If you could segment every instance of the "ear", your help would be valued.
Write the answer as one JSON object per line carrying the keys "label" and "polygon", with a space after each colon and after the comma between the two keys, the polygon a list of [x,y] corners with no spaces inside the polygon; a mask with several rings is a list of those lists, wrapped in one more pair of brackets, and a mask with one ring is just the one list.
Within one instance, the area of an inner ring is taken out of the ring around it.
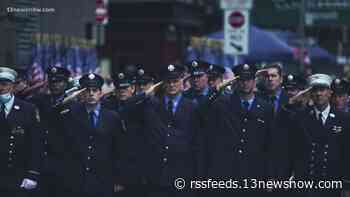
{"label": "ear", "polygon": [[98,95],[101,96],[103,95],[102,88],[97,89],[99,90]]}
{"label": "ear", "polygon": [[330,96],[331,95],[333,95],[333,90],[329,89]]}
{"label": "ear", "polygon": [[135,92],[136,88],[136,86],[135,85],[131,85],[130,87],[133,93]]}

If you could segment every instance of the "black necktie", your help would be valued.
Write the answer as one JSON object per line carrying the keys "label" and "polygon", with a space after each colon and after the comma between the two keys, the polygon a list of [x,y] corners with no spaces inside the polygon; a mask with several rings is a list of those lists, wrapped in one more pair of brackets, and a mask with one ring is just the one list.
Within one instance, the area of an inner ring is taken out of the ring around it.
{"label": "black necktie", "polygon": [[5,104],[1,104],[1,108],[0,111],[1,109],[0,114],[0,120],[6,120],[5,108]]}
{"label": "black necktie", "polygon": [[249,102],[247,101],[243,101],[243,106],[245,111],[248,112],[249,110]]}
{"label": "black necktie", "polygon": [[202,92],[198,91],[194,93],[196,94],[195,95],[194,98],[195,102],[200,103],[202,100],[204,96]]}
{"label": "black necktie", "polygon": [[273,105],[275,105],[276,97],[277,96],[271,96],[270,99],[270,103]]}
{"label": "black necktie", "polygon": [[318,115],[318,121],[323,127],[323,123],[322,118],[323,117],[321,111]]}
{"label": "black necktie", "polygon": [[89,112],[89,116],[90,122],[91,127],[94,128],[96,127],[95,120],[95,115],[94,111],[90,111],[92,112]]}
{"label": "black necktie", "polygon": [[270,102],[273,107],[274,110],[276,106],[275,107],[276,96],[271,96],[270,98]]}
{"label": "black necktie", "polygon": [[169,117],[170,118],[174,117],[173,116],[173,108],[174,104],[172,100],[170,98],[167,104],[167,109]]}

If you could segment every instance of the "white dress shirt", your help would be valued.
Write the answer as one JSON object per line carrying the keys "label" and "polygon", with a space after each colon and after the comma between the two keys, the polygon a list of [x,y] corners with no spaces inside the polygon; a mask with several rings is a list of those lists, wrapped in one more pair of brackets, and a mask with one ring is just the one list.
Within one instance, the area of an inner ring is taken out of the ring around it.
{"label": "white dress shirt", "polygon": [[[5,103],[4,107],[5,105],[5,116],[7,119],[8,114],[10,113],[14,103],[14,96],[12,95],[11,99],[6,103]],[[0,107],[1,109],[1,105]]]}
{"label": "white dress shirt", "polygon": [[322,115],[322,121],[323,125],[324,125],[329,115],[330,111],[330,105],[328,105],[322,112],[320,111],[316,108],[315,109],[316,118],[318,119],[320,112]]}

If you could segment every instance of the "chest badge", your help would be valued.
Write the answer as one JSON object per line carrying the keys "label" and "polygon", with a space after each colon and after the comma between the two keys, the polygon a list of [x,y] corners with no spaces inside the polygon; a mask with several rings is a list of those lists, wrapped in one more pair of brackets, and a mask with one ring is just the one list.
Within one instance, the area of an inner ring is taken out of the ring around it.
{"label": "chest badge", "polygon": [[332,133],[334,133],[334,134],[342,132],[342,126],[338,126],[334,125],[332,128]]}
{"label": "chest badge", "polygon": [[16,126],[12,129],[11,134],[24,134],[25,132],[25,130],[20,126]]}

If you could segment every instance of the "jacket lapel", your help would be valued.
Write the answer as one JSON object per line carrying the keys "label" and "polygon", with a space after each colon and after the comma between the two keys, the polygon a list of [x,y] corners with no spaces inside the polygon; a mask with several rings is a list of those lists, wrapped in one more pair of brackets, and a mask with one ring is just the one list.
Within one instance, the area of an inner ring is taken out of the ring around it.
{"label": "jacket lapel", "polygon": [[22,118],[18,115],[22,109],[22,105],[21,105],[16,98],[15,98],[14,102],[9,114],[7,116],[6,121],[8,126],[10,130],[14,129],[14,127],[23,127],[26,125],[17,125],[18,123],[18,119]]}
{"label": "jacket lapel", "polygon": [[[241,132],[241,123],[238,117],[241,117],[245,115],[242,108],[239,97],[236,95],[232,95],[231,94],[229,103],[230,102],[228,106],[230,106],[225,109],[227,113],[227,121],[229,121],[225,124],[227,124],[231,127],[230,129],[237,135],[237,139],[241,139],[239,137],[239,132]],[[224,119],[226,119],[225,117]]]}
{"label": "jacket lapel", "polygon": [[260,114],[262,109],[261,103],[260,103],[256,97],[254,98],[256,99],[254,99],[250,110],[248,115],[250,116],[248,117],[255,119],[256,117],[256,115]]}
{"label": "jacket lapel", "polygon": [[104,124],[101,124],[101,123],[104,119],[105,114],[105,110],[101,107],[100,111],[99,112],[98,118],[96,124],[96,128],[99,132],[99,130],[103,130],[102,128]]}
{"label": "jacket lapel", "polygon": [[337,125],[336,120],[337,113],[336,112],[332,106],[329,114],[326,120],[325,127],[327,134],[336,133],[341,132],[343,128],[340,127],[342,126]]}
{"label": "jacket lapel", "polygon": [[149,110],[147,113],[147,119],[148,121],[146,122],[148,129],[155,139],[160,142],[165,137],[167,129],[168,123],[168,116],[166,111],[166,107],[164,103],[164,97],[159,97],[161,98],[155,98],[148,104],[147,105],[147,109]]}
{"label": "jacket lapel", "polygon": [[106,123],[109,121],[106,121],[107,116],[106,111],[103,107],[101,107],[98,118],[97,122],[96,129],[99,133],[105,132],[107,130],[106,127],[108,128],[108,125]]}
{"label": "jacket lapel", "polygon": [[184,104],[184,99],[185,98],[181,97],[178,104],[176,108],[175,115],[175,119],[176,119],[182,114],[184,114],[185,106],[184,108],[185,102]]}
{"label": "jacket lapel", "polygon": [[243,109],[240,99],[238,95],[233,95],[230,97],[230,101],[231,107],[229,109],[230,112],[232,113],[231,116],[237,114],[235,115],[239,115],[239,117],[241,117],[245,115],[246,115],[245,109]]}
{"label": "jacket lapel", "polygon": [[307,112],[309,113],[306,115],[306,119],[301,123],[305,125],[306,129],[304,130],[308,137],[309,137],[310,141],[318,140],[322,140],[326,133],[325,132],[325,126],[320,125],[319,121],[317,120],[316,115],[314,109],[310,108],[309,108]]}
{"label": "jacket lapel", "polygon": [[15,97],[14,102],[9,114],[7,115],[7,119],[9,123],[13,122],[15,121],[14,117],[16,117],[16,115],[21,109],[22,111],[22,106],[20,105],[19,104],[17,99]]}
{"label": "jacket lapel", "polygon": [[280,111],[281,113],[282,106],[287,103],[288,103],[288,99],[289,100],[285,91],[283,90],[282,90],[278,104],[278,108],[276,112],[278,114]]}
{"label": "jacket lapel", "polygon": [[89,120],[89,116],[87,111],[83,105],[81,104],[77,104],[79,105],[75,108],[76,112],[71,113],[74,114],[79,114],[76,119],[77,123],[78,122],[85,127],[90,130],[91,128]]}
{"label": "jacket lapel", "polygon": [[160,118],[162,121],[163,122],[168,122],[168,117],[169,119],[168,115],[167,108],[165,101],[165,98],[164,97],[160,97],[162,98],[160,99],[158,108],[157,113],[162,115],[160,117]]}
{"label": "jacket lapel", "polygon": [[7,116],[6,120],[7,125],[10,130],[8,131],[12,133],[15,130],[20,130],[24,131],[23,129],[28,125],[25,125],[25,118],[26,118],[22,112],[20,111],[24,110],[22,104],[15,98],[14,102],[9,114]]}

